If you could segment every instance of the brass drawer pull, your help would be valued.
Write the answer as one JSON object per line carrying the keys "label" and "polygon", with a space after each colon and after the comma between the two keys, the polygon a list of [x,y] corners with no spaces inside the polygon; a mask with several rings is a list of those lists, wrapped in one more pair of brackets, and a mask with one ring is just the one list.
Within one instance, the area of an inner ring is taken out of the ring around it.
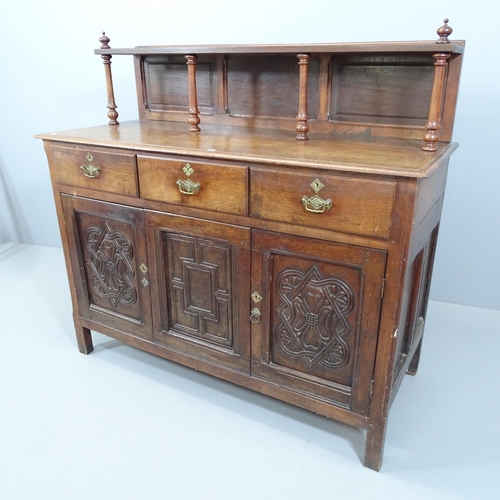
{"label": "brass drawer pull", "polygon": [[99,166],[93,165],[92,162],[94,158],[89,152],[86,157],[86,158],[89,163],[85,164],[80,167],[83,171],[84,175],[85,176],[89,178],[98,178],[102,169]]}
{"label": "brass drawer pull", "polygon": [[250,321],[253,323],[258,323],[260,319],[261,315],[261,313],[258,308],[254,308],[251,312]]}
{"label": "brass drawer pull", "polygon": [[318,193],[324,186],[320,180],[317,177],[310,185],[316,194],[312,197],[302,196],[302,202],[306,210],[310,212],[317,213],[323,213],[327,209],[331,209],[332,205],[332,199],[327,199],[325,200],[318,196]]}
{"label": "brass drawer pull", "polygon": [[302,203],[304,204],[306,210],[310,212],[317,213],[321,213],[325,212],[325,209],[330,209],[332,206],[332,200],[330,199],[324,200],[317,195],[313,195],[315,196],[309,198],[305,195],[302,199]]}
{"label": "brass drawer pull", "polygon": [[199,191],[201,187],[200,183],[196,181],[196,183],[188,178],[194,173],[194,169],[193,169],[188,162],[182,169],[185,174],[187,178],[186,180],[177,180],[176,184],[179,188],[179,191],[183,194],[189,195],[193,195]]}
{"label": "brass drawer pull", "polygon": [[195,183],[189,179],[183,181],[182,180],[178,180],[176,184],[178,185],[179,189],[179,190],[182,194],[193,195],[199,191],[201,186],[200,187],[200,183]]}

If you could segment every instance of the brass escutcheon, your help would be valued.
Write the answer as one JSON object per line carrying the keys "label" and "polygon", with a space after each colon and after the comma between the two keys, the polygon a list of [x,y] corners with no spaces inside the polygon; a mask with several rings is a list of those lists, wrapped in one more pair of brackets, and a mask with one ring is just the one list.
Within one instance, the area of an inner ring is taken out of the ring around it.
{"label": "brass escutcheon", "polygon": [[193,195],[199,191],[201,187],[200,183],[196,182],[196,183],[188,178],[194,173],[194,169],[193,169],[188,162],[182,169],[185,174],[187,178],[186,180],[177,180],[176,184],[179,188],[179,191],[183,194],[189,195]]}
{"label": "brass escutcheon", "polygon": [[262,301],[262,297],[260,295],[257,291],[254,291],[251,295],[251,297],[255,304],[256,303],[260,303],[258,302]]}
{"label": "brass escutcheon", "polygon": [[330,199],[325,200],[318,196],[318,192],[324,187],[324,185],[317,177],[310,185],[313,190],[316,194],[312,197],[302,196],[302,202],[306,210],[310,212],[317,213],[323,213],[326,209],[330,209],[332,206],[332,200]]}

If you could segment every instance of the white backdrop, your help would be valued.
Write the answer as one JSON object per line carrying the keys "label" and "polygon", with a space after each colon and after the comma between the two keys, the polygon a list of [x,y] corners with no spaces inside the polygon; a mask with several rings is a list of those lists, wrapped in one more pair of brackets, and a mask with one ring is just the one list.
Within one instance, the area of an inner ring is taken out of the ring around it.
{"label": "white backdrop", "polygon": [[[103,66],[100,57],[92,54],[104,29],[115,48],[154,44],[271,43],[303,43],[433,39],[444,18],[449,16],[454,32],[451,38],[467,40],[454,136],[460,147],[452,157],[437,254],[431,299],[500,309],[500,241],[498,217],[500,213],[500,162],[497,155],[499,138],[500,90],[495,27],[500,18],[500,3],[496,0],[436,0],[424,3],[391,0],[338,2],[331,0],[256,0],[244,4],[233,0],[143,1],[119,0],[29,0],[17,2],[4,1],[0,7],[0,127],[0,243],[14,241],[51,246],[61,246],[45,156],[41,142],[32,138],[34,134],[96,125],[106,123],[106,97]],[[132,57],[115,55],[112,67],[120,121],[137,118]]]}

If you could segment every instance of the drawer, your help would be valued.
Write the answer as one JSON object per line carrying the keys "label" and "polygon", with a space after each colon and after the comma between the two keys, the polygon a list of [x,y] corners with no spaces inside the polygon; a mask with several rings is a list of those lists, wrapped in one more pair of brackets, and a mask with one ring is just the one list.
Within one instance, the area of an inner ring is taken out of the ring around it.
{"label": "drawer", "polygon": [[241,166],[213,164],[198,162],[138,156],[138,165],[140,193],[142,198],[180,205],[242,215],[247,215],[248,181],[248,168]]}
{"label": "drawer", "polygon": [[[357,234],[382,238],[388,238],[390,233],[391,220],[397,182],[338,176],[320,173],[295,173],[283,170],[273,170],[261,168],[251,168],[251,179],[250,212],[253,217]],[[327,206],[322,206],[321,200],[327,202]]]}
{"label": "drawer", "polygon": [[131,196],[138,196],[135,155],[112,151],[99,151],[91,149],[59,146],[52,146],[50,150],[50,167],[53,180],[57,183]]}

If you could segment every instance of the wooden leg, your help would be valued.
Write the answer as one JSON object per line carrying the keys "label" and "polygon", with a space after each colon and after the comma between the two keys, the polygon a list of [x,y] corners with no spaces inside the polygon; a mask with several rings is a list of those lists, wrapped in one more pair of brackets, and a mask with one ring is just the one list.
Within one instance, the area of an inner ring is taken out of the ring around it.
{"label": "wooden leg", "polygon": [[91,330],[87,328],[82,326],[75,320],[75,327],[78,346],[80,352],[87,355],[91,353],[94,350],[91,333]]}
{"label": "wooden leg", "polygon": [[381,424],[370,424],[367,430],[364,461],[364,466],[378,472],[381,469],[386,430],[386,420]]}
{"label": "wooden leg", "polygon": [[422,340],[424,339],[421,339],[411,361],[406,373],[413,376],[417,374],[420,358],[421,349],[422,345]]}

